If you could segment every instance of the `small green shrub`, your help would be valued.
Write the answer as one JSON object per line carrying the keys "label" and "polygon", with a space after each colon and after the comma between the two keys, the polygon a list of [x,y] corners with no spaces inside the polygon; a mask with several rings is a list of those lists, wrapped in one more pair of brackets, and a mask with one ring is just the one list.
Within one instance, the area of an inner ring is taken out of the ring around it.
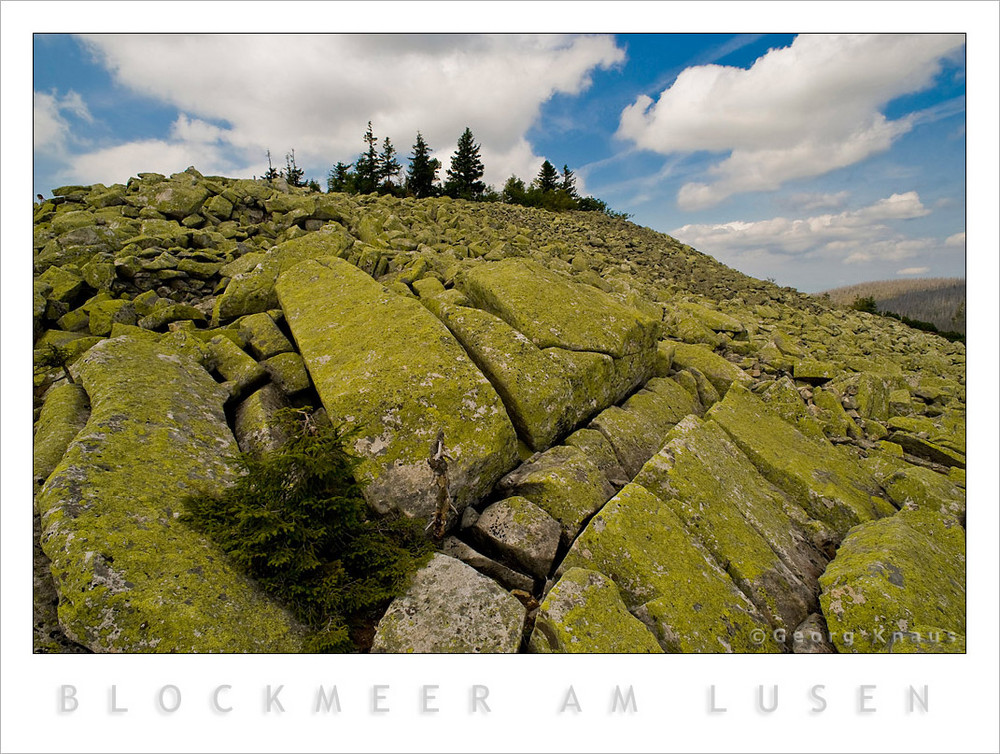
{"label": "small green shrub", "polygon": [[242,453],[237,460],[245,473],[220,497],[190,498],[183,520],[217,541],[234,561],[258,581],[266,591],[284,603],[315,632],[310,643],[312,651],[349,651],[355,648],[350,632],[405,589],[412,573],[429,558],[431,546],[417,524],[402,517],[380,517],[365,503],[353,474],[358,461],[344,448],[350,433],[326,423],[314,422],[305,410],[285,409],[276,415],[288,439],[278,450],[256,456]]}

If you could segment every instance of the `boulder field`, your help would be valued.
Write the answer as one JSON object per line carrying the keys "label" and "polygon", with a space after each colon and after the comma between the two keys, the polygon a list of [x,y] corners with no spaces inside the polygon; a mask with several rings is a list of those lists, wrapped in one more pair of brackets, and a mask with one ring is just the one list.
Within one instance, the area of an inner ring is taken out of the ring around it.
{"label": "boulder field", "polygon": [[33,299],[34,373],[35,652],[295,652],[306,646],[305,629],[228,560],[223,550],[179,519],[185,496],[221,491],[236,478],[235,452],[262,453],[281,445],[276,411],[305,405],[354,430],[349,438],[366,500],[379,513],[397,512],[431,525],[437,509],[438,472],[428,463],[437,444],[446,456],[450,507],[438,551],[377,623],[370,650],[380,652],[963,652],[965,632],[965,347],[890,319],[850,310],[739,273],[663,234],[597,213],[556,213],[505,204],[316,193],[271,182],[205,176],[191,168],[171,176],[143,173],[124,184],[62,187],[34,207]]}

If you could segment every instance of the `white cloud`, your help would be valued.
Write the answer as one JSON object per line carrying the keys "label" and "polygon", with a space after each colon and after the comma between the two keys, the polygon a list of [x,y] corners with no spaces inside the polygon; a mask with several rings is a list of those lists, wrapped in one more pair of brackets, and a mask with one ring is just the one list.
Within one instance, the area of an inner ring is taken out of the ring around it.
{"label": "white cloud", "polygon": [[930,271],[930,267],[924,266],[919,267],[910,267],[901,269],[897,271],[896,275],[920,275],[925,274]]}
{"label": "white cloud", "polygon": [[79,93],[71,90],[61,97],[55,90],[50,93],[33,91],[33,147],[37,150],[44,150],[61,154],[65,151],[69,142],[73,140],[71,126],[66,114],[89,123],[94,120]]}
{"label": "white cloud", "polygon": [[813,211],[823,209],[841,209],[850,195],[847,190],[834,193],[800,193],[789,196],[786,201],[791,206],[802,211]]}
{"label": "white cloud", "polygon": [[156,172],[167,174],[179,172],[192,165],[205,174],[221,174],[234,177],[250,177],[252,172],[246,167],[226,159],[209,143],[193,141],[176,143],[157,139],[149,139],[100,149],[76,156],[66,170],[61,174],[64,179],[74,183],[90,184],[95,183],[122,183],[129,177],[141,172]]}
{"label": "white cloud", "polygon": [[821,256],[851,264],[882,260],[901,260],[936,247],[932,239],[913,239],[898,234],[884,223],[890,220],[905,220],[927,215],[929,211],[922,204],[916,191],[891,196],[859,209],[798,219],[779,217],[756,221],[735,221],[718,224],[689,224],[670,232],[678,239],[707,253],[725,258],[753,258],[765,254],[772,255]]}
{"label": "white cloud", "polygon": [[622,111],[618,136],[632,140],[640,147],[661,153],[709,151],[729,155],[708,169],[711,180],[684,184],[677,195],[681,209],[693,210],[711,206],[736,193],[776,189],[789,180],[819,175],[855,163],[889,148],[894,140],[913,126],[910,118],[889,121],[879,110],[894,97],[926,88],[940,69],[940,59],[963,46],[963,35],[799,35],[790,47],[768,51],[748,69],[714,65],[687,67],[656,101],[644,94]]}
{"label": "white cloud", "polygon": [[966,234],[965,231],[951,235],[945,240],[945,245],[949,247],[965,247],[966,243]]}
{"label": "white cloud", "polygon": [[[464,127],[472,128],[487,169],[486,182],[501,184],[513,171],[527,179],[535,175],[544,157],[534,155],[524,135],[538,117],[542,104],[557,93],[577,94],[590,85],[590,72],[622,63],[625,54],[609,36],[509,35],[97,35],[83,37],[92,52],[120,84],[182,110],[171,132],[170,144],[196,152],[195,144],[235,150],[245,165],[263,165],[268,147],[281,161],[285,152],[294,147],[298,165],[325,171],[339,160],[350,162],[363,148],[362,136],[369,118],[379,139],[390,137],[404,161],[419,129],[446,168]],[[150,142],[118,154],[146,155]]]}

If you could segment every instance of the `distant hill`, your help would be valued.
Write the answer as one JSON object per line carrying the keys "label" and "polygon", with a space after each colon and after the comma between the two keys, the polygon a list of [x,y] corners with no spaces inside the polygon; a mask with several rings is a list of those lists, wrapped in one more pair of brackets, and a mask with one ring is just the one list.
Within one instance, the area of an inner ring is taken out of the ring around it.
{"label": "distant hill", "polygon": [[964,278],[915,278],[917,279],[873,281],[829,290],[818,295],[828,295],[832,303],[839,305],[850,305],[859,297],[873,297],[879,310],[893,312],[909,318],[932,323],[941,330],[966,333],[966,282]]}

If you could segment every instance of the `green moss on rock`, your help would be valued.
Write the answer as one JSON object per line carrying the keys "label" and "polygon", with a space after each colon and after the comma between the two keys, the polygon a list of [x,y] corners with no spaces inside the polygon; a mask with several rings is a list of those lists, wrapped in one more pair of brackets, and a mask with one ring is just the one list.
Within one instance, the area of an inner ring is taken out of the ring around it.
{"label": "green moss on rock", "polygon": [[645,387],[631,397],[620,407],[612,406],[604,411],[591,423],[591,427],[601,432],[609,441],[629,478],[634,477],[645,462],[662,447],[670,430],[684,417],[699,411],[700,406],[684,388],[670,378],[653,378],[647,382]]}
{"label": "green moss on rock", "polygon": [[527,336],[540,348],[555,346],[571,350],[604,353],[616,358],[640,354],[647,355],[646,372],[651,369],[655,354],[657,323],[590,286],[582,285],[527,260],[514,259],[474,266],[460,277],[459,286],[476,306],[490,311]]}
{"label": "green moss on rock", "polygon": [[768,409],[756,396],[741,386],[733,386],[723,401],[715,405],[706,415],[723,427],[733,440],[768,480],[788,493],[814,518],[827,524],[842,537],[854,525],[880,517],[884,504],[876,500],[879,487],[858,463],[839,453],[827,442],[809,438]]}
{"label": "green moss on rock", "polygon": [[36,485],[42,485],[52,472],[64,454],[71,441],[85,425],[90,412],[89,400],[86,392],[80,384],[63,383],[54,386],[47,392],[34,434],[33,453],[33,478]]}
{"label": "green moss on rock", "polygon": [[519,435],[533,450],[540,451],[550,447],[557,438],[567,432],[580,411],[573,403],[572,387],[562,368],[527,338],[499,318],[487,312],[470,308],[442,304],[431,308],[454,335],[500,395]]}
{"label": "green moss on rock", "polygon": [[616,584],[628,609],[652,628],[661,646],[668,652],[740,652],[779,651],[770,640],[755,642],[754,637],[768,634],[768,624],[753,605],[712,558],[688,533],[680,520],[660,498],[639,485],[629,483],[594,517],[574,543],[557,572],[562,574],[575,567],[599,571]]}
{"label": "green moss on rock", "polygon": [[282,308],[323,404],[332,419],[353,425],[358,431],[354,449],[363,460],[359,468],[367,499],[379,510],[399,509],[412,516],[428,517],[436,507],[436,485],[427,460],[439,430],[443,433],[449,461],[450,489],[458,510],[486,495],[496,481],[516,464],[516,434],[498,395],[443,324],[414,299],[397,296],[342,259],[304,262],[281,275],[276,288]]}
{"label": "green moss on rock", "polygon": [[648,628],[628,612],[615,584],[600,572],[581,568],[571,568],[565,572],[543,601],[536,618],[528,649],[535,653],[661,653],[663,651]]}
{"label": "green moss on rock", "polygon": [[724,396],[733,383],[749,384],[751,380],[750,376],[734,364],[704,346],[679,343],[673,349],[673,365],[675,369],[679,370],[689,367],[693,367],[702,373],[712,384],[720,396]]}
{"label": "green moss on rock", "polygon": [[646,463],[634,481],[660,497],[684,523],[688,531],[702,543],[773,625],[791,631],[817,607],[817,579],[827,562],[785,510],[789,502],[784,494],[766,480],[716,423],[689,416],[671,431],[662,450]]}
{"label": "green moss on rock", "polygon": [[186,495],[215,492],[235,474],[226,459],[236,449],[221,408],[226,395],[202,368],[182,354],[141,339],[117,338],[97,346],[77,365],[81,381],[91,400],[92,414],[37,497],[43,525],[43,543],[60,596],[59,621],[70,638],[98,652],[203,652],[290,651],[300,647],[298,631],[286,614],[262,596],[251,582],[229,566],[221,550],[177,521]]}
{"label": "green moss on rock", "polygon": [[562,541],[566,544],[570,543],[579,531],[586,519],[596,511],[614,494],[614,490],[597,466],[578,448],[567,446],[557,446],[535,456],[500,481],[498,488],[510,494],[527,498],[559,523],[561,527]]}
{"label": "green moss on rock", "polygon": [[305,260],[342,255],[354,244],[354,239],[341,227],[332,225],[313,233],[278,244],[261,257],[251,269],[235,275],[226,288],[225,292],[217,299],[213,317],[216,322],[232,319],[247,314],[262,312],[276,307],[278,303],[275,285],[280,274]]}
{"label": "green moss on rock", "polygon": [[850,532],[820,580],[822,610],[838,651],[855,653],[888,652],[895,640],[894,635],[916,630],[921,626],[935,626],[961,636],[965,636],[965,548],[964,531],[954,520],[931,509],[907,509],[894,516],[860,525]]}

